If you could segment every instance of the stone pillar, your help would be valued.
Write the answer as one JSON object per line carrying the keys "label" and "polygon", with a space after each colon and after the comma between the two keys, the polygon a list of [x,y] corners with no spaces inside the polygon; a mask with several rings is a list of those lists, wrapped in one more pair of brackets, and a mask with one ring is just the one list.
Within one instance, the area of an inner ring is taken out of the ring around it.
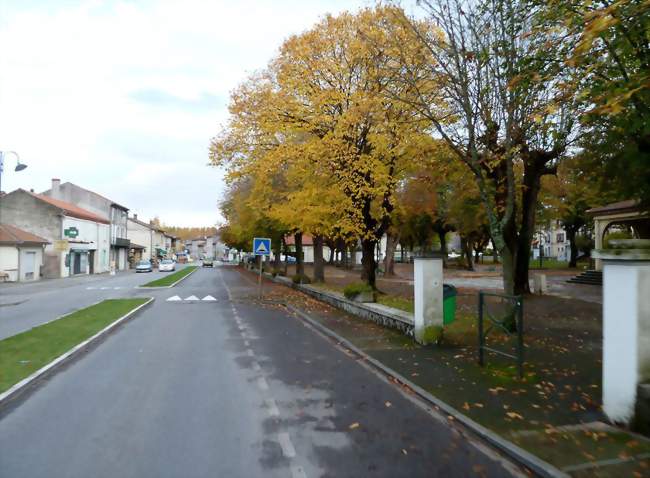
{"label": "stone pillar", "polygon": [[595,251],[596,257],[603,262],[603,408],[608,417],[615,423],[630,424],[634,417],[638,386],[644,383],[650,383],[650,240],[611,240],[610,249]]}
{"label": "stone pillar", "polygon": [[414,322],[414,335],[417,342],[424,345],[437,342],[442,332],[443,322],[443,263],[442,258],[414,258],[414,299],[415,305]]}

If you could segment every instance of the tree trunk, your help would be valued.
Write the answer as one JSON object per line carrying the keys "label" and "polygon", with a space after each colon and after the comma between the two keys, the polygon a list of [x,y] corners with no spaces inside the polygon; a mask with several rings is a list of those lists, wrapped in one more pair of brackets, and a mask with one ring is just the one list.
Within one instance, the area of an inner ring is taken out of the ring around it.
{"label": "tree trunk", "polygon": [[499,254],[493,239],[490,239],[491,245],[492,243],[493,259],[493,264],[499,264]]}
{"label": "tree trunk", "polygon": [[386,251],[386,256],[384,260],[384,272],[386,276],[394,276],[394,257],[396,248],[398,241],[398,237],[389,233],[387,234]]}
{"label": "tree trunk", "polygon": [[313,272],[314,276],[313,278],[314,282],[325,282],[324,271],[323,246],[323,235],[316,235],[313,237],[314,259],[314,268]]}
{"label": "tree trunk", "polygon": [[281,264],[281,262],[282,240],[275,251],[274,264],[274,269],[276,272],[280,270]]}
{"label": "tree trunk", "polygon": [[361,241],[362,251],[362,270],[361,279],[363,280],[374,289],[376,288],[376,277],[375,273],[376,267],[375,255],[376,240],[371,240],[365,239]]}
{"label": "tree trunk", "polygon": [[443,264],[443,268],[447,268],[447,258],[448,260],[447,252],[446,233],[447,232],[443,230],[439,230],[438,233],[440,244],[440,251],[442,255]]}
{"label": "tree trunk", "polygon": [[284,275],[287,276],[288,272],[287,249],[286,241],[284,235],[282,238],[282,248],[284,252],[285,257],[284,266]]}
{"label": "tree trunk", "polygon": [[328,263],[329,265],[333,265],[334,263],[335,249],[332,247],[330,247],[329,250],[329,256]]}
{"label": "tree trunk", "polygon": [[569,267],[572,268],[578,267],[577,266],[578,249],[575,243],[576,231],[573,227],[566,227],[567,239],[570,243],[570,256]]}
{"label": "tree trunk", "polygon": [[515,294],[525,294],[530,293],[529,274],[530,261],[532,242],[535,226],[535,216],[537,205],[538,195],[541,185],[541,177],[544,170],[544,165],[541,161],[536,160],[532,164],[524,166],[525,170],[523,181],[523,187],[521,204],[522,218],[517,240],[516,258],[514,281],[514,288]]}
{"label": "tree trunk", "polygon": [[303,278],[304,274],[303,254],[302,243],[302,233],[300,232],[294,235],[296,254],[296,274]]}
{"label": "tree trunk", "polygon": [[461,248],[465,257],[466,265],[466,269],[469,271],[474,271],[473,261],[472,254],[472,249],[469,241],[465,237],[461,236]]}

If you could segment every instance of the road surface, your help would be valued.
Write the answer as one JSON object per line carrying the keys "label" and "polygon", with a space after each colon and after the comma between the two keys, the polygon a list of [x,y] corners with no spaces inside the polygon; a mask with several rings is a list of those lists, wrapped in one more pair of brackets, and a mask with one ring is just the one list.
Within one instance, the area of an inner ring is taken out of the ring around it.
{"label": "road surface", "polygon": [[154,303],[90,351],[39,385],[23,398],[0,411],[0,477],[50,478],[65,477],[245,477],[417,477],[516,476],[521,471],[484,445],[453,428],[444,417],[433,415],[402,391],[278,306],[257,304],[255,285],[233,267],[203,268],[172,289],[139,292],[135,295],[154,295]]}

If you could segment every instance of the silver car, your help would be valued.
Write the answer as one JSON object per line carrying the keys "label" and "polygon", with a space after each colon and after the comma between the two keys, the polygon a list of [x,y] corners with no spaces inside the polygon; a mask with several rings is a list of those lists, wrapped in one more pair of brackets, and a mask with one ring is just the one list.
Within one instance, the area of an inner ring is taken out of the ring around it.
{"label": "silver car", "polygon": [[136,263],[136,272],[152,272],[152,265],[150,261],[148,260],[142,260]]}
{"label": "silver car", "polygon": [[161,272],[166,271],[168,272],[175,271],[175,263],[174,261],[169,259],[164,259],[166,260],[162,260],[158,266],[158,270]]}

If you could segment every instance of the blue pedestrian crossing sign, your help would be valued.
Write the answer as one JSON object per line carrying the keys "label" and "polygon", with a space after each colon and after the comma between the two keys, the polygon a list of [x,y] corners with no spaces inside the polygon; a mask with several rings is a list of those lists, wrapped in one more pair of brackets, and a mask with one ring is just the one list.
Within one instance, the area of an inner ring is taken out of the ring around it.
{"label": "blue pedestrian crossing sign", "polygon": [[254,255],[261,255],[266,256],[270,255],[271,249],[271,238],[254,238],[253,243],[253,249]]}

